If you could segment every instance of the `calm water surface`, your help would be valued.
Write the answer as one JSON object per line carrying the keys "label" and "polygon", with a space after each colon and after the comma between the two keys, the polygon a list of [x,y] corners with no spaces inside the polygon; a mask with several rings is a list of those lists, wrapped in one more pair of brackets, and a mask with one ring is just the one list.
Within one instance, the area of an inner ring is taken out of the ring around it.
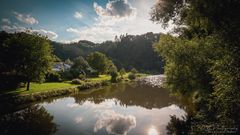
{"label": "calm water surface", "polygon": [[157,88],[153,88],[149,86],[136,84],[120,84],[111,86],[96,90],[89,90],[66,97],[46,101],[30,106],[27,108],[6,116],[2,120],[1,125],[7,135],[13,129],[16,131],[26,133],[38,134],[73,135],[103,135],[107,134],[116,135],[157,135],[166,134],[166,126],[170,120],[170,115],[175,115],[179,117],[186,115],[185,111],[179,107],[182,104],[176,99],[169,96],[168,90]]}

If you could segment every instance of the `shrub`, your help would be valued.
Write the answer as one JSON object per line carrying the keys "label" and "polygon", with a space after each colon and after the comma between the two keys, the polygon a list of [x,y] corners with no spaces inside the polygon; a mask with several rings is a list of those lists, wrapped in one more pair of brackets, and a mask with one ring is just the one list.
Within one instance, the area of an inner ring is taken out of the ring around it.
{"label": "shrub", "polygon": [[136,74],[130,73],[128,76],[129,79],[132,80],[136,79]]}
{"label": "shrub", "polygon": [[122,68],[119,72],[121,76],[122,78],[125,73],[126,75],[126,72],[124,68]]}
{"label": "shrub", "polygon": [[118,80],[118,72],[116,71],[112,71],[111,73],[110,71],[111,78],[111,82],[116,83]]}
{"label": "shrub", "polygon": [[84,84],[84,81],[83,81],[79,79],[74,79],[70,82],[73,84],[77,84],[81,85]]}
{"label": "shrub", "polygon": [[86,78],[86,75],[84,74],[80,74],[78,77],[78,79],[83,80],[87,79]]}

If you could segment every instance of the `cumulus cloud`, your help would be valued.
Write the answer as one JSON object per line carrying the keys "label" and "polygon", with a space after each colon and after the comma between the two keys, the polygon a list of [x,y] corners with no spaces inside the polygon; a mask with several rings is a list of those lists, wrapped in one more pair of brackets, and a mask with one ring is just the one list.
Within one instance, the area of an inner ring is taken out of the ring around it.
{"label": "cumulus cloud", "polygon": [[77,19],[81,19],[83,17],[81,13],[77,11],[74,13],[74,17]]}
{"label": "cumulus cloud", "polygon": [[35,18],[28,14],[24,15],[26,14],[21,14],[17,12],[13,12],[17,20],[21,21],[21,22],[32,25],[34,24],[38,24],[38,20],[35,19]]}
{"label": "cumulus cloud", "polygon": [[2,23],[7,24],[11,24],[11,21],[7,18],[2,18]]}
{"label": "cumulus cloud", "polygon": [[94,5],[93,5],[96,12],[99,16],[108,16],[117,18],[128,17],[132,16],[136,13],[136,9],[131,6],[128,2],[127,0],[113,0],[115,1],[110,1],[106,4],[106,8],[105,9],[97,4],[98,3],[94,2]]}
{"label": "cumulus cloud", "polygon": [[95,42],[99,43],[105,40],[111,40],[113,36],[118,34],[118,32],[113,30],[111,27],[104,27],[95,26],[91,27],[86,27],[81,29],[69,28],[65,31],[70,32],[76,34],[78,37],[72,40],[72,42],[76,42],[80,40],[85,40],[85,39]]}
{"label": "cumulus cloud", "polygon": [[96,3],[92,4],[98,16],[95,18],[95,22],[87,27],[81,28],[76,28],[70,27],[65,30],[76,35],[76,36],[67,42],[74,42],[80,40],[88,40],[99,43],[108,40],[113,40],[116,35],[126,34],[126,33],[134,35],[143,34],[149,32],[160,33],[158,32],[164,33],[168,33],[172,29],[173,25],[169,25],[170,27],[166,29],[161,28],[161,26],[150,21],[150,14],[151,7],[155,4],[156,0],[134,0],[130,1],[124,0],[114,0],[108,2],[105,7],[100,6]]}
{"label": "cumulus cloud", "polygon": [[46,36],[50,39],[56,39],[58,36],[55,32],[42,29],[28,29],[24,27],[16,25],[11,25],[13,26],[7,25],[3,25],[1,28],[2,30],[7,32],[9,33],[22,32],[26,32],[28,30],[32,33],[38,33],[44,36]]}
{"label": "cumulus cloud", "polygon": [[94,130],[94,132],[96,132],[101,129],[104,128],[105,128],[108,134],[121,135],[127,135],[128,132],[132,129],[136,127],[136,119],[135,117],[131,115],[127,115],[125,116],[117,113],[113,111],[105,111],[105,112],[101,114],[95,125]]}

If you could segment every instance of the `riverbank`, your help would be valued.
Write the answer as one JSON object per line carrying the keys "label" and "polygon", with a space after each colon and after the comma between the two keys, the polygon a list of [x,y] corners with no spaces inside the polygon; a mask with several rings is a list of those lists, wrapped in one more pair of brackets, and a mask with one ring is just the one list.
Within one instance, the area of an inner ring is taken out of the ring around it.
{"label": "riverbank", "polygon": [[[4,93],[0,95],[0,102],[1,102],[0,106],[0,110],[4,109],[5,108],[11,108],[15,106],[20,105],[26,104],[50,98],[66,95],[75,93],[81,91],[94,88],[99,88],[103,86],[113,85],[110,81],[111,78],[105,75],[102,75],[102,76],[94,78],[89,78],[84,81],[84,83],[78,85],[74,84],[71,84],[71,82],[55,83],[36,84],[37,87],[37,85],[41,86],[40,85],[42,86],[37,88],[40,88],[38,89],[34,87],[28,91],[25,90],[21,88],[17,90]],[[132,81],[128,79],[126,74],[119,83],[125,82],[129,82]],[[147,75],[145,74],[140,74],[139,73],[138,78],[140,78]],[[46,87],[48,86],[52,86],[53,87]],[[54,87],[51,85],[55,85],[55,87]]]}
{"label": "riverbank", "polygon": [[140,78],[138,80],[141,84],[150,85],[148,86],[162,88],[164,83],[166,79],[166,76],[162,74],[160,75],[152,75]]}

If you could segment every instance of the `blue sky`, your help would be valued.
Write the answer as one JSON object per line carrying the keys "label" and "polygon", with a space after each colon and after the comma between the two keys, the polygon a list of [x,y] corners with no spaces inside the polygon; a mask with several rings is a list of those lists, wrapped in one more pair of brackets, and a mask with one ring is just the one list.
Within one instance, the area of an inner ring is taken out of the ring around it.
{"label": "blue sky", "polygon": [[106,40],[113,40],[116,34],[117,35],[128,33],[129,34],[142,34],[148,32],[166,32],[170,29],[163,30],[159,24],[155,24],[150,21],[149,13],[151,8],[154,4],[156,0],[1,0],[0,5],[0,19],[1,30],[4,30],[8,32],[17,32],[26,30],[26,28],[30,29],[34,32],[37,32],[48,36],[52,40],[63,42],[72,42],[80,40],[89,40],[95,42],[102,42]]}

